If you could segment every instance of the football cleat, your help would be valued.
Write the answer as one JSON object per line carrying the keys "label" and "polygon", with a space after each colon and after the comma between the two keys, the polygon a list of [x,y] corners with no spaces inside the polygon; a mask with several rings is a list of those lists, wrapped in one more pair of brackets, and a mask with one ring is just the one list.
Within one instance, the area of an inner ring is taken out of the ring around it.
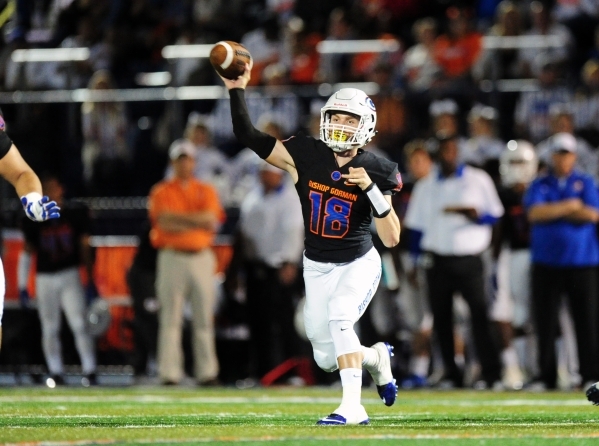
{"label": "football cleat", "polygon": [[349,409],[344,408],[340,406],[335,412],[324,418],[317,421],[317,425],[369,425],[369,418],[363,406],[359,405],[358,407]]}
{"label": "football cleat", "polygon": [[379,395],[386,406],[392,406],[395,402],[398,390],[398,387],[392,374],[390,358],[394,356],[393,351],[394,347],[385,342],[380,342],[375,344],[371,347],[377,351],[379,358],[378,365],[371,369],[367,368],[371,375],[377,387],[377,390]]}
{"label": "football cleat", "polygon": [[599,389],[597,386],[599,382],[593,384],[587,389],[586,394],[588,400],[594,405],[599,406]]}

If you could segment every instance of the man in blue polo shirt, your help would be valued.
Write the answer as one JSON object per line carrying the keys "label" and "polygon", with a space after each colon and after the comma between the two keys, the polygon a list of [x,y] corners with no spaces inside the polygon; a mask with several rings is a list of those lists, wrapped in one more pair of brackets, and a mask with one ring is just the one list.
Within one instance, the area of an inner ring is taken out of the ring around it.
{"label": "man in blue polo shirt", "polygon": [[538,379],[546,388],[555,389],[557,376],[555,342],[558,332],[558,311],[563,294],[567,294],[575,327],[580,365],[580,372],[583,382],[597,381],[599,370],[597,351],[597,266],[599,262],[599,243],[596,232],[596,224],[599,220],[599,193],[592,177],[574,169],[576,161],[576,139],[570,134],[558,134],[552,137],[552,167],[549,172],[536,178],[525,195],[524,202],[531,225],[531,250],[533,267],[532,286],[533,315],[538,338],[540,375]]}

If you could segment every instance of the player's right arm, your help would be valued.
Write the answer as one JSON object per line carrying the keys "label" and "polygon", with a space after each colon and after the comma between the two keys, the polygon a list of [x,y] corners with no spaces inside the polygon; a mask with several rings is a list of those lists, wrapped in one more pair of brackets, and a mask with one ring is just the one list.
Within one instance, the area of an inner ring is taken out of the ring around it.
{"label": "player's right arm", "polygon": [[234,132],[238,140],[255,152],[269,163],[286,171],[289,172],[295,183],[298,179],[298,173],[293,159],[281,141],[267,134],[256,129],[251,122],[247,108],[244,95],[245,89],[250,79],[251,71],[247,63],[243,75],[234,80],[230,80],[220,76],[229,92],[231,103],[231,112]]}

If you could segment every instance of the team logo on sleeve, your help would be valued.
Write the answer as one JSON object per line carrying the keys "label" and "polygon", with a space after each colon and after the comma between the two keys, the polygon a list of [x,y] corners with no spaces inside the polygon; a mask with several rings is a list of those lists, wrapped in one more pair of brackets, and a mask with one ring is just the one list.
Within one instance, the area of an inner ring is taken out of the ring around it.
{"label": "team logo on sleeve", "polygon": [[331,174],[331,178],[335,181],[339,181],[341,179],[341,175],[343,175],[338,171],[333,171]]}
{"label": "team logo on sleeve", "polygon": [[396,178],[397,186],[392,190],[396,191],[400,191],[402,189],[403,185],[403,183],[402,178],[400,173],[398,173],[396,174]]}

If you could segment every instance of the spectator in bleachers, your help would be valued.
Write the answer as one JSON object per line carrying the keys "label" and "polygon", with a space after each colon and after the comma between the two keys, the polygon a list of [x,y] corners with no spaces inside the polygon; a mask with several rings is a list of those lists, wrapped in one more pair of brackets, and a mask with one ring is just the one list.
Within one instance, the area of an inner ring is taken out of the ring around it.
{"label": "spectator in bleachers", "polygon": [[291,62],[290,63],[290,81],[296,84],[313,84],[316,80],[320,59],[320,55],[316,49],[317,44],[323,39],[318,33],[312,33],[306,34],[302,32],[297,32],[293,37]]}
{"label": "spectator in bleachers", "polygon": [[53,33],[50,44],[57,46],[66,38],[77,34],[79,22],[84,18],[90,18],[96,23],[104,23],[110,12],[111,6],[111,2],[83,0],[66,0],[63,2],[57,0],[50,11],[49,22],[53,29]]}
{"label": "spectator in bleachers", "polygon": [[470,13],[467,9],[460,9],[453,6],[447,9],[448,27],[447,33],[436,38],[433,57],[441,68],[443,76],[444,89],[458,93],[465,93],[460,89],[470,84],[471,70],[480,56],[482,48],[482,37],[478,32],[471,30]]}
{"label": "spectator in bleachers", "polygon": [[[429,107],[429,115],[432,120],[431,125],[431,131],[432,135],[436,135],[440,134],[454,136],[459,148],[459,154],[460,162],[463,162],[462,158],[466,152],[466,147],[467,139],[459,134],[459,129],[458,116],[459,112],[458,105],[453,99],[445,99],[432,102]],[[433,147],[439,142],[434,138],[429,142]]]}
{"label": "spectator in bleachers", "polygon": [[[184,138],[176,141],[172,144],[190,144],[194,147],[195,153],[195,164],[194,177],[199,180],[210,184],[215,187],[219,195],[219,199],[223,205],[227,206],[230,190],[230,164],[228,158],[216,147],[212,144],[212,140],[210,132],[206,123],[206,119],[196,112],[189,113],[186,127],[184,133]],[[169,164],[165,177],[169,179],[174,175],[173,165]]]}
{"label": "spectator in bleachers", "polygon": [[593,47],[594,34],[599,23],[599,3],[595,0],[557,0],[555,4],[552,14],[555,19],[569,29],[572,34],[575,41],[574,67],[577,71],[587,58],[587,53],[589,49]]}
{"label": "spectator in bleachers", "polygon": [[525,194],[524,203],[531,226],[532,282],[532,306],[539,351],[539,365],[540,373],[533,387],[552,389],[557,387],[556,342],[558,331],[558,313],[564,294],[567,296],[575,326],[580,365],[580,372],[583,382],[595,382],[599,376],[599,359],[597,354],[587,354],[597,351],[597,269],[599,263],[599,242],[597,238],[596,225],[599,220],[599,193],[592,177],[575,169],[577,148],[572,138],[553,138],[550,172],[537,176]]}
{"label": "spectator in bleachers", "polygon": [[554,103],[569,103],[572,99],[572,93],[570,89],[560,84],[560,70],[557,62],[549,53],[539,53],[534,60],[534,71],[539,83],[539,89],[535,91],[526,91],[522,92],[516,106],[515,115],[515,120],[517,127],[517,134],[536,144],[551,135],[549,110]]}
{"label": "spectator in bleachers", "polygon": [[15,30],[10,37],[7,58],[5,62],[5,88],[9,90],[37,90],[63,88],[64,86],[62,78],[56,76],[58,62],[31,62],[27,61],[17,62],[12,59],[11,55],[12,51],[30,49],[31,45],[27,41],[24,32],[19,30]]}
{"label": "spectator in bleachers", "polygon": [[[170,85],[175,86],[198,85],[207,85],[211,83],[214,71],[207,58],[183,58],[171,60],[173,78]],[[187,45],[215,43],[211,42],[196,29],[192,24],[183,28],[182,32],[174,43],[176,45]]]}
{"label": "spectator in bleachers", "polygon": [[497,110],[491,107],[480,104],[476,104],[470,111],[468,115],[469,131],[469,138],[464,146],[464,151],[462,157],[463,162],[482,168],[498,183],[498,163],[499,157],[505,147],[505,143],[496,136],[496,124],[498,117]]}
{"label": "spectator in bleachers", "polygon": [[591,59],[586,62],[582,68],[581,75],[584,85],[577,94],[573,103],[574,113],[574,118],[576,130],[587,137],[593,146],[599,146],[599,59]]}
{"label": "spectator in bleachers", "polygon": [[414,37],[418,43],[407,49],[404,55],[401,71],[408,88],[415,92],[424,92],[433,86],[440,73],[440,68],[435,60],[433,55],[437,30],[435,20],[431,18],[424,18],[415,22],[412,28]]}
{"label": "spectator in bleachers", "polygon": [[[304,230],[300,203],[292,183],[285,172],[261,161],[259,172],[260,183],[243,199],[239,224],[239,242],[235,244],[236,249],[235,256],[240,256],[243,260],[248,316],[250,331],[250,376],[258,380],[280,363],[300,354],[299,339],[294,327],[294,308],[303,287],[301,275]],[[239,271],[229,271],[235,275]]]}
{"label": "spectator in bleachers", "polygon": [[591,59],[599,60],[599,25],[597,25],[594,30],[594,34],[593,45],[588,55]]}
{"label": "spectator in bleachers", "polygon": [[[545,5],[540,1],[534,1],[530,3],[530,15],[532,23],[532,28],[525,33],[526,36],[552,36],[561,39],[562,46],[551,46],[541,50],[547,54],[554,63],[563,66],[569,60],[574,47],[573,37],[567,27],[554,21],[551,15],[550,7]],[[539,47],[529,47],[520,49],[518,57],[523,68],[524,73],[529,74],[536,75],[535,60],[539,52]]]}
{"label": "spectator in bleachers", "polygon": [[[377,116],[377,131],[376,145],[387,154],[384,156],[399,162],[402,157],[398,150],[407,131],[407,113],[404,102],[403,93],[401,89],[394,85],[394,69],[392,65],[384,62],[377,63],[368,76],[369,81],[377,83],[379,87],[379,91],[370,97],[376,106]],[[369,150],[370,146],[366,146],[366,150]]]}
{"label": "spectator in bleachers", "polygon": [[184,377],[182,345],[182,333],[185,302],[189,300],[192,311],[192,341],[194,361],[194,377],[198,385],[218,385],[219,366],[215,348],[214,311],[216,296],[215,278],[216,260],[211,247],[218,226],[224,219],[224,212],[220,204],[216,190],[208,184],[197,180],[193,177],[195,150],[190,144],[177,144],[170,147],[169,155],[174,171],[174,179],[164,180],[155,185],[150,192],[148,210],[152,228],[150,235],[152,245],[158,249],[156,285],[157,297],[160,305],[157,355],[159,376],[163,385],[179,384]]}
{"label": "spectator in bleachers", "polygon": [[[246,97],[250,118],[257,122],[260,117],[268,113],[281,128],[285,138],[293,134],[300,125],[301,110],[300,101],[289,86],[288,71],[283,65],[277,63],[267,66],[263,71],[262,78],[265,89],[261,92],[247,92]],[[211,129],[216,145],[223,145],[230,144],[235,138],[230,117],[230,106],[228,98],[220,98],[211,114]],[[271,90],[267,87],[276,87]]]}
{"label": "spectator in bleachers", "polygon": [[88,59],[83,61],[69,62],[65,62],[58,65],[56,75],[63,79],[63,88],[69,89],[80,88],[84,88],[88,83],[93,73],[102,70],[110,70],[111,58],[111,46],[104,40],[98,23],[95,23],[91,17],[84,17],[79,21],[76,35],[68,37],[61,42],[60,48],[80,48],[84,47],[88,48],[90,53]]}
{"label": "spectator in bleachers", "polygon": [[[260,172],[261,160],[254,151],[246,147],[239,152],[231,161],[230,173],[231,181],[231,185],[229,205],[239,207],[249,193],[259,187],[260,183]],[[280,140],[286,139],[283,135],[282,128],[273,120],[273,116],[267,113],[259,118],[257,125],[258,129]]]}
{"label": "spectator in bleachers", "polygon": [[574,131],[573,111],[570,104],[561,104],[557,103],[552,105],[549,111],[551,122],[551,130],[552,136],[538,144],[536,148],[537,153],[542,164],[546,166],[551,166],[551,160],[553,151],[553,147],[556,143],[561,144],[566,143],[575,147],[576,153],[576,167],[579,171],[587,173],[597,180],[599,177],[599,154],[582,138],[575,136]]}
{"label": "spectator in bleachers", "polygon": [[474,345],[482,370],[482,381],[476,385],[483,387],[492,387],[500,379],[501,367],[498,348],[491,333],[485,291],[482,253],[490,247],[492,226],[502,216],[504,211],[491,178],[481,169],[462,164],[459,160],[459,151],[456,135],[438,134],[438,167],[415,185],[406,214],[405,225],[412,230],[415,238],[412,251],[415,255],[421,249],[422,260],[427,267],[427,283],[429,300],[434,320],[433,329],[440,346],[445,374],[439,385],[443,386],[462,387],[464,383],[464,371],[457,366],[455,357],[453,304],[455,292],[460,292],[470,309]]}
{"label": "spectator in bleachers", "polygon": [[[472,72],[476,80],[487,79],[511,79],[521,77],[521,66],[518,56],[518,50],[510,48],[508,49],[484,49]],[[495,23],[488,31],[486,35],[496,37],[510,37],[519,36],[523,33],[522,20],[519,7],[513,0],[504,0],[497,6]]]}
{"label": "spectator in bleachers", "polygon": [[[124,104],[120,102],[90,102],[82,104],[82,126],[84,141],[82,149],[83,177],[89,193],[96,196],[121,196],[127,193],[129,180],[128,175],[131,155],[126,139],[126,129],[127,121]],[[101,70],[94,73],[89,82],[89,89],[94,90],[103,90],[115,88],[109,71]]]}
{"label": "spectator in bleachers", "polygon": [[[318,81],[331,83],[352,81],[353,77],[351,72],[352,58],[352,54],[321,54],[320,61],[320,66],[318,72]],[[356,38],[356,33],[346,11],[339,7],[331,12],[328,22],[327,34],[324,41],[336,41],[351,40]]]}
{"label": "spectator in bleachers", "polygon": [[277,63],[282,63],[285,56],[284,45],[277,15],[270,15],[265,18],[260,26],[250,31],[243,36],[240,43],[245,46],[252,56],[253,65],[252,70],[253,75],[250,84],[253,86],[258,85],[261,81],[263,70],[270,65]]}

